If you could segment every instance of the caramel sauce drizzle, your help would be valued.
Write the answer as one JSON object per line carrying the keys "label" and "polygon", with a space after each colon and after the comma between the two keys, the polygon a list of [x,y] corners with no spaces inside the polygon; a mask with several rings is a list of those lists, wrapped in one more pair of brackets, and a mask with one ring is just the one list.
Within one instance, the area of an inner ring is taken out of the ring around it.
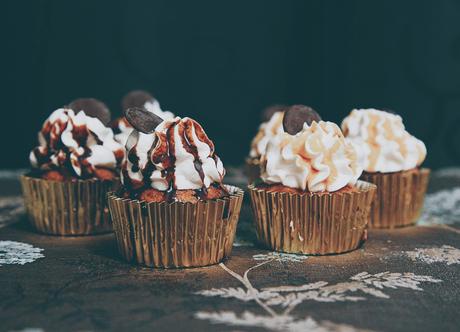
{"label": "caramel sauce drizzle", "polygon": [[366,141],[370,146],[371,150],[369,157],[369,163],[367,169],[372,172],[375,171],[378,157],[382,150],[376,139],[379,127],[379,123],[383,131],[383,135],[387,140],[396,142],[398,144],[399,150],[403,159],[407,157],[408,153],[407,147],[405,143],[405,134],[399,137],[394,134],[395,131],[393,127],[395,122],[391,119],[385,118],[382,124],[380,124],[381,117],[379,115],[369,114],[370,122],[368,128],[368,137]]}
{"label": "caramel sauce drizzle", "polygon": [[369,157],[369,163],[367,168],[371,171],[375,170],[379,154],[381,149],[379,145],[378,145],[376,141],[377,131],[377,125],[379,121],[379,116],[370,113],[369,118],[370,116],[370,121],[368,127],[368,136],[366,141],[371,147],[371,151]]}
{"label": "caramel sauce drizzle", "polygon": [[399,150],[403,158],[407,158],[408,152],[406,145],[404,141],[404,135],[400,137],[398,137],[393,133],[395,132],[392,127],[392,121],[389,119],[385,119],[385,121],[383,125],[384,131],[384,137],[389,140],[391,141],[395,141],[398,145],[399,146]]}

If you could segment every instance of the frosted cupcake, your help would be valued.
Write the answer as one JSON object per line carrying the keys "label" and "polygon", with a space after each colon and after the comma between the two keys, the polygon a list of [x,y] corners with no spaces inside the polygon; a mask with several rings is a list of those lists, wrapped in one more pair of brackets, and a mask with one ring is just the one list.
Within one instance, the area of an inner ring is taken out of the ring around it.
{"label": "frosted cupcake", "polygon": [[109,204],[114,223],[114,227],[119,248],[122,255],[128,261],[152,267],[190,267],[210,265],[218,263],[230,255],[243,197],[243,191],[235,187],[223,185],[225,170],[221,161],[214,151],[214,144],[207,136],[202,127],[193,119],[176,117],[170,120],[164,120],[146,110],[138,108],[131,108],[126,111],[126,118],[135,129],[129,137],[126,145],[127,159],[122,168],[122,190],[109,196]]}
{"label": "frosted cupcake", "polygon": [[[256,135],[251,142],[251,146],[248,158],[246,160],[246,171],[249,182],[250,183],[260,177],[260,159],[266,150],[268,141],[273,137],[284,132],[282,123],[283,123],[284,112],[290,107],[283,105],[274,105],[265,109],[263,113],[263,122],[259,127],[259,129]],[[294,105],[293,108],[302,108],[308,110],[312,120],[319,121],[321,119],[318,113],[308,106],[302,105]]]}
{"label": "frosted cupcake", "polygon": [[58,235],[82,235],[93,234],[111,231],[111,224],[106,203],[106,194],[117,184],[120,167],[124,157],[124,147],[114,140],[113,131],[105,125],[110,121],[110,112],[103,103],[94,99],[78,99],[66,107],[54,111],[44,123],[38,135],[39,145],[31,151],[29,159],[33,170],[28,174],[21,177],[21,181],[27,210],[31,224],[40,232]]}
{"label": "frosted cupcake", "polygon": [[427,151],[424,143],[408,133],[403,125],[402,118],[398,115],[374,109],[355,109],[342,121],[342,129],[347,139],[359,148],[364,171],[361,179],[377,184],[377,197],[372,206],[370,227],[389,228],[411,225],[415,223],[420,215],[428,183],[430,170],[419,167],[425,159]]}
{"label": "frosted cupcake", "polygon": [[339,127],[333,123],[321,121],[311,121],[311,113],[306,109],[291,108],[286,111],[283,121],[283,132],[271,138],[268,143],[266,151],[261,158],[261,181],[249,186],[258,237],[261,242],[272,249],[289,253],[320,254],[342,253],[355,249],[366,239],[366,230],[369,219],[370,204],[375,190],[374,185],[358,180],[362,171],[355,148],[345,140]]}
{"label": "frosted cupcake", "polygon": [[[125,95],[122,101],[121,106],[123,111],[132,108],[136,107],[143,108],[148,111],[158,116],[163,119],[170,119],[174,118],[174,114],[168,111],[162,110],[159,101],[153,97],[150,93],[142,90],[134,90]],[[115,120],[111,125],[115,134],[115,140],[124,145],[133,129],[133,128],[124,116]]]}

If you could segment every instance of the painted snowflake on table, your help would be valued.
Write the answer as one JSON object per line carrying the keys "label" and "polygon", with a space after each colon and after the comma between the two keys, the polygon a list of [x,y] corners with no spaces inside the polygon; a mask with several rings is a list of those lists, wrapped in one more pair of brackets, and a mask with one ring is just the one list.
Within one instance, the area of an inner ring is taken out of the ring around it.
{"label": "painted snowflake on table", "polygon": [[14,264],[23,265],[27,263],[31,263],[40,258],[45,256],[41,253],[43,249],[35,247],[29,244],[20,242],[12,241],[0,241],[0,266],[10,264]]}
{"label": "painted snowflake on table", "polygon": [[271,253],[253,255],[253,259],[257,261],[269,261],[290,262],[301,262],[307,259],[309,257],[305,255],[292,254],[277,252],[269,252]]}
{"label": "painted snowflake on table", "polygon": [[335,332],[358,331],[362,330],[346,325],[323,321],[318,322],[311,317],[298,317],[292,314],[295,308],[304,301],[331,302],[343,302],[348,301],[353,302],[366,300],[365,295],[386,299],[390,297],[384,290],[403,288],[421,291],[420,284],[426,282],[437,283],[442,281],[429,276],[417,275],[410,273],[398,273],[384,272],[373,274],[362,272],[353,276],[347,281],[330,285],[327,281],[321,281],[299,285],[270,287],[261,289],[254,287],[249,277],[249,273],[257,268],[275,261],[301,262],[307,256],[302,256],[272,252],[267,254],[254,255],[253,259],[260,262],[247,269],[243,274],[239,274],[221,262],[220,267],[240,282],[240,287],[214,288],[197,292],[196,294],[209,297],[233,298],[245,302],[253,301],[264,311],[265,315],[255,314],[246,310],[240,315],[233,311],[206,312],[200,311],[195,314],[196,318],[206,320],[216,324],[223,324],[231,326],[258,327],[274,331],[305,331],[322,332],[331,331]]}
{"label": "painted snowflake on table", "polygon": [[445,263],[448,265],[456,264],[460,264],[460,250],[454,247],[447,245],[443,245],[442,247],[426,248],[417,248],[413,251],[407,251],[403,253],[415,261],[419,261],[430,264],[433,263]]}
{"label": "painted snowflake on table", "polygon": [[[422,290],[419,285],[423,282],[437,283],[442,281],[429,276],[416,275],[412,273],[395,273],[385,272],[374,274],[370,274],[366,272],[362,272],[350,278],[350,281],[343,282],[332,284],[323,281],[296,286],[284,286],[264,288],[264,292],[273,295],[267,302],[270,305],[278,305],[292,310],[295,306],[305,301],[330,302],[343,302],[348,301],[353,302],[366,300],[365,295],[388,299],[391,297],[382,291],[386,288],[389,289],[406,288],[416,290]],[[351,295],[359,292],[361,296]]]}

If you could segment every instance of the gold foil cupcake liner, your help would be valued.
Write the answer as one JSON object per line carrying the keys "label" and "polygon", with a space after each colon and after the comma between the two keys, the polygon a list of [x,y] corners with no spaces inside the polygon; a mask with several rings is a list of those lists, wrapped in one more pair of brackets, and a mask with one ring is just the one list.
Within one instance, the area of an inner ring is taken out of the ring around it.
{"label": "gold foil cupcake liner", "polygon": [[376,197],[372,205],[370,225],[371,228],[391,228],[407,226],[415,224],[419,218],[423,207],[424,199],[429,180],[430,170],[425,168],[417,169],[394,173],[363,173],[360,179],[373,183],[377,185],[377,190]]}
{"label": "gold foil cupcake liner", "polygon": [[21,182],[25,205],[30,222],[37,231],[47,234],[68,236],[98,234],[112,232],[112,225],[107,204],[107,193],[115,189],[117,185],[118,181],[103,181],[96,179],[69,181],[60,182],[36,178],[26,175],[21,175]]}
{"label": "gold foil cupcake liner", "polygon": [[250,193],[257,235],[260,242],[273,250],[291,253],[312,254],[317,255],[343,253],[358,248],[362,242],[366,240],[370,208],[376,189],[375,185],[362,181],[358,181],[354,191],[347,192],[294,194],[279,192],[269,192],[263,189],[259,189],[252,185],[248,187]]}
{"label": "gold foil cupcake liner", "polygon": [[247,158],[245,162],[245,174],[248,179],[248,183],[252,183],[258,179],[260,178],[260,160],[256,158]]}
{"label": "gold foil cupcake liner", "polygon": [[109,205],[119,250],[125,260],[149,267],[176,268],[185,267],[196,267],[217,264],[230,255],[242,204],[244,192],[239,188],[231,186],[225,186],[231,195],[221,199],[202,201],[196,203],[164,202],[159,203],[120,198],[114,193],[110,193],[108,197]]}

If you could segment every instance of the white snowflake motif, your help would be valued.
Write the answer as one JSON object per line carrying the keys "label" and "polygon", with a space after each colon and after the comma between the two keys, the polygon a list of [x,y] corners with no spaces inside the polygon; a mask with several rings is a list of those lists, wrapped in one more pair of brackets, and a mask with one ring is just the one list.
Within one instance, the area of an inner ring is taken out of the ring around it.
{"label": "white snowflake motif", "polygon": [[423,282],[429,282],[436,283],[442,281],[428,276],[422,276],[411,273],[395,273],[385,272],[374,274],[370,274],[366,272],[362,272],[350,278],[350,281],[342,282],[331,285],[323,281],[296,286],[284,286],[264,288],[263,292],[274,295],[268,300],[267,304],[272,305],[278,305],[287,308],[292,308],[304,301],[311,300],[319,302],[342,302],[349,301],[353,302],[366,300],[366,297],[351,295],[351,293],[360,293],[380,298],[387,299],[391,297],[382,291],[386,288],[396,289],[399,288],[407,288],[415,290],[423,290],[418,286]]}
{"label": "white snowflake motif", "polygon": [[268,261],[289,262],[301,262],[307,259],[309,257],[305,255],[291,254],[279,252],[269,252],[271,253],[253,255],[253,259],[257,261]]}
{"label": "white snowflake motif", "polygon": [[0,266],[8,264],[14,264],[23,265],[27,263],[31,263],[40,258],[45,256],[41,253],[44,249],[33,247],[32,245],[25,243],[13,241],[0,241]]}
{"label": "white snowflake motif", "polygon": [[448,265],[456,264],[460,264],[460,250],[454,247],[447,245],[443,245],[442,247],[424,248],[417,248],[413,251],[407,251],[403,253],[412,259],[412,260],[430,264],[435,263],[445,263]]}
{"label": "white snowflake motif", "polygon": [[245,310],[241,315],[231,311],[209,312],[196,312],[195,317],[199,319],[208,320],[213,323],[232,326],[259,327],[274,331],[311,331],[316,332],[335,331],[339,332],[354,331],[363,331],[351,326],[324,321],[319,322],[310,317],[299,318],[291,314],[298,305],[305,301],[330,302],[339,302],[349,301],[353,302],[366,300],[365,296],[357,296],[351,293],[358,293],[388,300],[389,295],[383,292],[384,289],[406,288],[419,291],[423,289],[419,286],[424,282],[438,283],[442,281],[429,276],[417,275],[410,273],[396,273],[384,272],[373,274],[362,272],[351,277],[348,281],[330,285],[324,281],[309,283],[301,285],[271,287],[259,289],[253,286],[249,278],[249,272],[263,265],[268,264],[276,260],[294,262],[300,262],[308,257],[302,256],[272,252],[267,254],[253,255],[254,260],[261,261],[247,270],[242,274],[235,272],[222,263],[219,266],[240,282],[241,287],[214,288],[197,292],[196,294],[209,297],[233,298],[245,302],[254,301],[267,315],[259,315]]}

